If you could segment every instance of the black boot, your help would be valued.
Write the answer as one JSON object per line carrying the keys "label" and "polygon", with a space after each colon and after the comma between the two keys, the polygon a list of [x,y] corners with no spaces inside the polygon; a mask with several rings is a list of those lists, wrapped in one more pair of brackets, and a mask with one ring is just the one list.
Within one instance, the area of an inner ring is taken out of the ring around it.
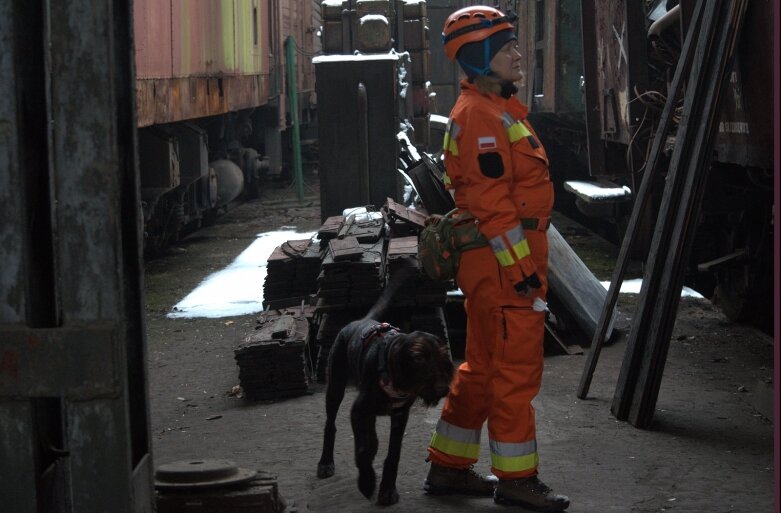
{"label": "black boot", "polygon": [[486,476],[482,476],[475,471],[471,467],[463,469],[446,467],[432,463],[427,477],[424,483],[424,489],[427,493],[435,495],[454,494],[461,494],[491,497],[494,493],[494,488],[497,481],[496,477],[492,475]]}
{"label": "black boot", "polygon": [[552,490],[539,480],[537,476],[527,478],[504,480],[499,480],[494,493],[494,501],[499,504],[518,505],[531,510],[549,513],[564,511],[568,506],[570,502],[567,496],[554,494]]}

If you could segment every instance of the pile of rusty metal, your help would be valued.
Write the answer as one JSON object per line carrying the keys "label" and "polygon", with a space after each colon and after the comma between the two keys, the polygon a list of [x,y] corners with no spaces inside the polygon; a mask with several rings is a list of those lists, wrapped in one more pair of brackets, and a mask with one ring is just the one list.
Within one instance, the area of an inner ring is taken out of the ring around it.
{"label": "pile of rusty metal", "polygon": [[310,328],[310,323],[306,315],[287,313],[269,315],[268,311],[259,320],[257,328],[247,336],[241,345],[233,351],[239,370],[239,380],[245,397],[249,400],[274,400],[302,395],[308,393],[312,382],[311,360],[308,349]]}
{"label": "pile of rusty metal", "polygon": [[268,272],[264,284],[264,312],[260,317],[256,328],[235,351],[242,390],[249,400],[276,399],[306,393],[311,380],[325,381],[328,356],[337,334],[350,321],[362,318],[377,301],[389,280],[404,279],[403,284],[395,294],[382,318],[405,332],[420,330],[439,336],[446,344],[449,339],[444,307],[449,287],[447,283],[433,282],[422,273],[417,260],[419,231],[423,227],[426,215],[389,199],[379,211],[370,206],[347,209],[343,215],[328,217],[317,233],[317,240],[291,240],[277,247],[268,261]]}
{"label": "pile of rusty metal", "polygon": [[391,305],[383,315],[383,319],[404,331],[422,330],[435,334],[447,343],[448,335],[444,307],[449,287],[446,283],[433,282],[421,272],[417,261],[419,232],[423,227],[426,216],[419,211],[408,208],[389,198],[378,212],[369,207],[348,209],[346,216],[334,216],[327,218],[318,233],[322,246],[327,241],[321,272],[319,276],[315,319],[320,320],[316,338],[317,347],[316,374],[318,381],[324,381],[328,354],[335,338],[341,328],[351,321],[363,317],[376,302],[387,282],[397,279],[402,270],[412,268],[418,270],[410,277],[406,277],[404,283],[391,300]]}
{"label": "pile of rusty metal", "polygon": [[299,305],[302,301],[309,302],[309,297],[316,292],[316,281],[321,265],[320,241],[309,239],[288,241],[275,248],[267,261],[267,273],[263,286],[263,304],[264,308],[276,309]]}
{"label": "pile of rusty metal", "polygon": [[236,513],[252,511],[258,513],[273,513],[292,512],[284,498],[279,494],[276,476],[266,472],[240,468],[233,461],[220,459],[193,459],[173,462],[161,465],[155,471],[156,504],[158,513]]}

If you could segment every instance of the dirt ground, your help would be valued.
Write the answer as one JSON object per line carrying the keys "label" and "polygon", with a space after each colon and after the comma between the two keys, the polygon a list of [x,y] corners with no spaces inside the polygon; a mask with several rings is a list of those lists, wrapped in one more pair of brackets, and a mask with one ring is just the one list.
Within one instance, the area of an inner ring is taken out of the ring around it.
{"label": "dirt ground", "polygon": [[[556,490],[570,496],[572,513],[636,512],[757,513],[778,511],[774,506],[774,427],[772,421],[773,338],[754,329],[728,322],[707,300],[685,298],[681,301],[652,428],[643,431],[613,417],[610,408],[624,353],[636,295],[622,294],[619,301],[615,341],[602,350],[587,400],[578,400],[576,392],[586,359],[585,354],[546,356],[542,390],[534,403],[537,412],[541,478]],[[414,405],[404,440],[398,482],[400,503],[384,509],[366,500],[357,489],[348,411],[355,392],[349,390],[337,421],[336,475],[323,481],[316,477],[324,419],[324,385],[316,385],[310,395],[276,402],[250,402],[229,394],[239,380],[233,350],[254,327],[257,314],[225,318],[168,319],[165,314],[206,276],[225,267],[262,232],[293,225],[302,231],[314,231],[320,226],[317,178],[308,175],[305,202],[299,203],[292,188],[267,188],[261,198],[236,208],[174,248],[166,256],[147,262],[145,271],[146,321],[151,425],[154,465],[192,458],[228,458],[241,467],[269,471],[277,476],[280,493],[288,503],[288,511],[352,513],[385,509],[400,512],[524,511],[493,504],[492,499],[425,496],[421,486],[428,469],[425,450],[440,411]],[[618,249],[578,229],[557,228],[577,251],[614,260]],[[387,443],[388,418],[378,419],[380,450],[375,465],[379,474]],[[485,433],[481,458],[475,468],[485,473],[490,466]],[[592,265],[597,278],[609,280],[611,271],[603,262]]]}

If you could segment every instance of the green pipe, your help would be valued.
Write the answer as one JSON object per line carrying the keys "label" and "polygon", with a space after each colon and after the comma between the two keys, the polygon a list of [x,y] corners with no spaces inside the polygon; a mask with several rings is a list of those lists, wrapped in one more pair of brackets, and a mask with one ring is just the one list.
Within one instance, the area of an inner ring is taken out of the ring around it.
{"label": "green pipe", "polygon": [[303,202],[303,178],[301,158],[301,150],[299,121],[297,88],[295,70],[295,41],[292,36],[288,36],[285,41],[286,64],[287,70],[288,86],[287,90],[289,102],[289,110],[291,119],[293,139],[292,143],[293,147],[294,177],[299,202]]}

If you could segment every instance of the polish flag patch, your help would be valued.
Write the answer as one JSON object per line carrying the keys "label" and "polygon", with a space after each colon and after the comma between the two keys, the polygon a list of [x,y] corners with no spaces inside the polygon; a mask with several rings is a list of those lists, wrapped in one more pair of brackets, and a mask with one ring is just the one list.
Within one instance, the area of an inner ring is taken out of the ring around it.
{"label": "polish flag patch", "polygon": [[496,149],[497,145],[496,138],[494,137],[478,137],[478,149],[481,150]]}

